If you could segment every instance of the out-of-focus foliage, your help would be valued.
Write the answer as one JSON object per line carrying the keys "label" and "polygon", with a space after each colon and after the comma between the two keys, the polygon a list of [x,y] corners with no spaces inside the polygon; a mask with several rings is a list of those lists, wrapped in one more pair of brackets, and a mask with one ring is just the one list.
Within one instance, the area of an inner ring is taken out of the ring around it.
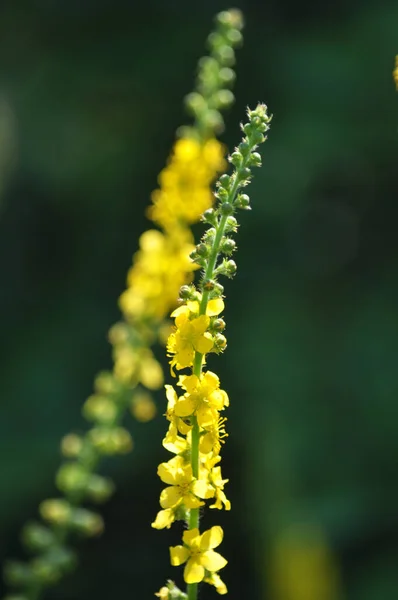
{"label": "out-of-focus foliage", "polygon": [[[224,552],[230,559],[224,575],[232,596],[277,600],[377,600],[395,597],[398,589],[398,475],[398,381],[396,373],[398,268],[397,201],[398,98],[391,74],[398,49],[398,6],[393,0],[339,1],[329,4],[245,0],[237,4],[246,14],[246,41],[238,63],[237,105],[227,119],[226,143],[235,141],[244,106],[263,99],[274,114],[272,133],[264,154],[264,166],[250,189],[254,212],[239,228],[238,278],[228,287],[228,346],[219,374],[230,397],[229,442],[223,463],[233,509],[223,517]],[[213,13],[226,6],[218,2],[150,1],[141,5],[126,1],[3,0],[0,7],[0,92],[4,109],[0,117],[0,245],[2,340],[0,424],[0,555],[18,555],[17,533],[42,498],[53,495],[52,480],[58,461],[58,441],[67,430],[81,428],[80,405],[90,392],[93,374],[111,363],[104,332],[118,317],[116,302],[139,235],[147,225],[143,211],[169,150],[175,128],[183,121],[181,99],[192,87],[192,72]],[[107,530],[102,540],[85,545],[81,569],[50,597],[64,599],[150,597],[156,580],[160,586],[169,573],[163,550],[176,540],[165,531],[163,544],[149,526],[157,504],[156,464],[165,458],[160,443],[163,425],[156,420],[135,430],[135,455],[108,464],[120,490],[105,511]],[[283,564],[293,581],[302,573],[316,573],[313,588],[297,578],[294,598],[291,583],[279,584]],[[159,394],[160,414],[165,399]]]}

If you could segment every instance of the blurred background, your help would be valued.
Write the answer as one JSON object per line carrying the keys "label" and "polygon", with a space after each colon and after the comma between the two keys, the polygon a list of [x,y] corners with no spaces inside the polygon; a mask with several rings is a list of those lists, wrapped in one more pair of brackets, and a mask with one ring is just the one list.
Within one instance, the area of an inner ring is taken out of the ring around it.
{"label": "blurred background", "polygon": [[[243,214],[238,237],[238,276],[226,285],[228,351],[208,365],[219,373],[231,400],[223,464],[233,511],[207,515],[207,524],[222,523],[226,532],[222,551],[230,561],[223,574],[233,599],[274,600],[385,600],[398,597],[398,379],[397,375],[398,301],[398,97],[391,74],[398,47],[398,5],[396,0],[336,0],[332,3],[285,0],[240,0],[235,3],[245,13],[244,47],[238,51],[236,104],[228,116],[224,141],[231,149],[240,139],[238,127],[246,106],[265,100],[275,117],[263,152],[264,166],[251,185],[253,212]],[[0,372],[0,558],[23,556],[18,535],[26,519],[35,517],[39,501],[57,494],[52,480],[59,461],[59,438],[67,432],[86,427],[79,408],[91,391],[94,374],[112,365],[105,331],[119,318],[117,303],[139,235],[148,225],[143,213],[180,124],[187,122],[181,98],[193,88],[195,67],[216,12],[229,7],[220,1],[146,0],[1,0],[0,9],[0,312],[2,334]],[[151,598],[168,577],[181,578],[180,571],[169,566],[167,545],[178,543],[177,530],[157,532],[149,527],[157,511],[161,485],[156,475],[157,464],[168,457],[161,445],[165,401],[162,391],[156,396],[160,415],[149,424],[128,421],[136,443],[133,454],[107,461],[103,471],[115,479],[118,492],[103,509],[107,529],[101,538],[81,545],[79,570],[46,596],[55,600]],[[203,588],[201,598],[216,598],[214,589]]]}

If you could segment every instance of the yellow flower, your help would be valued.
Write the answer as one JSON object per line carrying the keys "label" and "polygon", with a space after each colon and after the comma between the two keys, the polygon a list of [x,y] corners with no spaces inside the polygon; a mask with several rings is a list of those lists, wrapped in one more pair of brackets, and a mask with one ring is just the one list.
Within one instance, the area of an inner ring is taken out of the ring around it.
{"label": "yellow flower", "polygon": [[217,424],[219,417],[218,411],[229,405],[229,401],[228,396],[224,390],[219,389],[220,382],[218,376],[210,371],[201,374],[200,379],[196,375],[184,376],[180,376],[178,384],[186,390],[186,393],[178,399],[174,409],[176,415],[180,417],[187,417],[194,414],[196,416],[199,426],[206,429],[212,428]]}
{"label": "yellow flower", "polygon": [[163,586],[159,591],[160,592],[155,593],[155,596],[159,597],[162,600],[169,600],[170,598],[170,591],[167,587]]}
{"label": "yellow flower", "polygon": [[206,433],[201,436],[199,448],[201,453],[206,454],[211,452],[215,455],[218,455],[221,449],[221,444],[225,443],[223,438],[228,437],[228,433],[226,433],[225,426],[226,418],[219,417],[217,421],[207,428]]}
{"label": "yellow flower", "polygon": [[176,329],[169,337],[167,345],[167,354],[173,358],[170,362],[172,374],[174,365],[178,370],[192,366],[195,351],[204,354],[208,353],[213,347],[214,343],[211,334],[207,332],[208,327],[210,323],[210,318],[206,314],[190,320],[185,312],[181,312],[175,319]]}
{"label": "yellow flower", "polygon": [[166,463],[161,463],[158,468],[158,474],[162,481],[169,485],[161,492],[160,499],[160,504],[163,509],[174,508],[183,503],[187,509],[197,508],[205,503],[198,498],[208,498],[214,495],[212,488],[207,481],[195,479],[192,474],[192,468],[190,464],[186,464],[182,457],[177,456]]}
{"label": "yellow flower", "polygon": [[180,545],[170,548],[171,565],[178,566],[186,562],[187,563],[184,569],[184,581],[189,584],[201,582],[204,578],[207,570],[212,573],[218,571],[227,564],[227,560],[214,550],[221,542],[223,538],[223,529],[219,526],[215,526],[200,535],[197,528],[190,530],[184,531],[183,536],[184,546]]}

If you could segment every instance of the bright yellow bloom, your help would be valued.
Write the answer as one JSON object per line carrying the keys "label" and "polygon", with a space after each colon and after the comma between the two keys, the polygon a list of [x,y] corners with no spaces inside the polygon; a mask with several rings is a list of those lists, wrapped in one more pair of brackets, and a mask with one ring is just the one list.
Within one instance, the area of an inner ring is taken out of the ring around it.
{"label": "bright yellow bloom", "polygon": [[178,370],[192,366],[194,356],[196,351],[202,354],[206,354],[213,348],[214,344],[211,334],[207,332],[210,322],[210,318],[206,314],[190,320],[185,312],[183,312],[175,318],[176,330],[169,337],[167,345],[167,354],[173,358],[170,362],[172,374],[174,365]]}
{"label": "bright yellow bloom", "polygon": [[229,401],[228,396],[225,391],[219,388],[220,384],[218,376],[210,371],[201,374],[200,379],[196,375],[184,376],[180,376],[178,384],[186,390],[186,394],[179,398],[174,410],[176,415],[180,417],[196,416],[199,426],[206,429],[214,427],[218,422],[219,416],[218,411],[229,405]]}
{"label": "bright yellow bloom", "polygon": [[160,497],[160,504],[163,509],[174,508],[183,503],[187,509],[197,508],[204,504],[199,498],[208,498],[214,495],[211,487],[207,481],[203,480],[196,480],[192,474],[192,468],[190,464],[186,464],[182,457],[177,456],[166,463],[161,463],[158,468],[158,474],[162,481],[169,485],[162,491]]}
{"label": "bright yellow bloom", "polygon": [[197,140],[185,138],[177,141],[174,147],[174,151],[168,164],[161,172],[159,176],[160,189],[153,192],[152,197],[153,206],[148,209],[148,217],[166,230],[172,228],[177,221],[189,225],[199,220],[204,211],[212,206],[213,198],[210,187],[218,172],[222,171],[226,165],[223,156],[223,147],[217,140],[211,139],[202,144]]}
{"label": "bright yellow bloom", "polygon": [[186,562],[187,563],[184,569],[184,581],[189,584],[201,582],[204,578],[207,570],[212,573],[218,571],[227,564],[226,559],[213,550],[222,542],[223,536],[223,529],[219,526],[215,526],[200,535],[197,528],[190,530],[184,531],[183,536],[184,547],[181,545],[170,548],[171,565],[178,566]]}

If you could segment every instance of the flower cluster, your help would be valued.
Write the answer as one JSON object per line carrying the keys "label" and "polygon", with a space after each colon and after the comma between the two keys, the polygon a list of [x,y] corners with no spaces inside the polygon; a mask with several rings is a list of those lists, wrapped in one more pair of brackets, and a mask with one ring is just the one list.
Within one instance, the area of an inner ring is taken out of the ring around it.
{"label": "flower cluster", "polygon": [[183,534],[183,544],[170,548],[171,565],[185,564],[184,579],[188,585],[187,596],[189,600],[197,597],[197,583],[204,581],[216,587],[219,594],[228,592],[218,573],[228,562],[214,550],[222,541],[223,532],[220,526],[214,526],[201,534],[199,530],[199,510],[208,500],[211,508],[230,510],[230,504],[223,489],[228,480],[222,477],[220,451],[226,436],[224,411],[229,405],[228,394],[221,388],[218,376],[205,368],[210,353],[220,353],[226,348],[226,339],[223,333],[225,324],[220,314],[224,311],[223,288],[217,279],[221,276],[233,277],[237,268],[231,256],[235,249],[233,235],[237,230],[237,221],[234,215],[238,209],[250,209],[250,198],[241,191],[250,183],[252,167],[261,166],[261,158],[255,149],[265,140],[270,121],[265,105],[259,104],[254,111],[248,110],[248,122],[242,128],[245,137],[229,158],[234,168],[232,175],[222,175],[216,187],[217,206],[205,210],[201,219],[209,226],[200,242],[191,253],[191,261],[201,269],[201,278],[197,285],[183,285],[180,290],[181,305],[171,313],[175,324],[167,343],[172,375],[177,377],[177,372],[187,370],[184,374],[178,374],[178,393],[172,385],[166,385],[168,430],[162,445],[174,455],[170,460],[159,465],[158,474],[165,486],[160,495],[160,510],[152,526],[158,529],[169,528],[175,520],[184,520],[189,528]]}
{"label": "flower cluster", "polygon": [[[214,137],[222,128],[221,110],[232,104],[233,96],[229,88],[234,80],[234,47],[240,43],[242,22],[239,11],[226,11],[217,16],[215,32],[208,39],[210,54],[200,60],[196,90],[187,97],[187,105],[194,118],[194,125],[181,129],[168,163],[159,176],[159,188],[154,192],[148,215],[159,229],[150,229],[142,235],[127,278],[127,288],[118,300],[124,319],[109,330],[109,338],[113,351],[114,366],[112,372],[101,372],[95,380],[94,393],[84,402],[83,415],[93,426],[83,435],[70,434],[64,437],[61,447],[65,461],[56,474],[56,485],[64,497],[45,500],[39,510],[43,523],[35,522],[27,524],[23,536],[24,545],[36,556],[27,563],[12,561],[6,565],[5,573],[8,584],[19,589],[18,595],[7,596],[7,600],[37,600],[45,589],[54,584],[76,564],[76,555],[68,546],[73,535],[96,536],[104,529],[100,514],[81,506],[83,502],[98,503],[106,501],[114,490],[113,482],[95,472],[102,457],[126,453],[132,449],[133,443],[130,432],[121,425],[128,407],[139,421],[147,421],[154,417],[156,408],[149,392],[160,388],[163,383],[163,372],[151,348],[162,336],[169,313],[176,305],[179,287],[191,282],[193,271],[199,267],[188,258],[194,247],[190,227],[213,202],[210,186],[219,172],[224,170],[223,147]],[[169,598],[179,598],[175,591],[168,587]]]}

